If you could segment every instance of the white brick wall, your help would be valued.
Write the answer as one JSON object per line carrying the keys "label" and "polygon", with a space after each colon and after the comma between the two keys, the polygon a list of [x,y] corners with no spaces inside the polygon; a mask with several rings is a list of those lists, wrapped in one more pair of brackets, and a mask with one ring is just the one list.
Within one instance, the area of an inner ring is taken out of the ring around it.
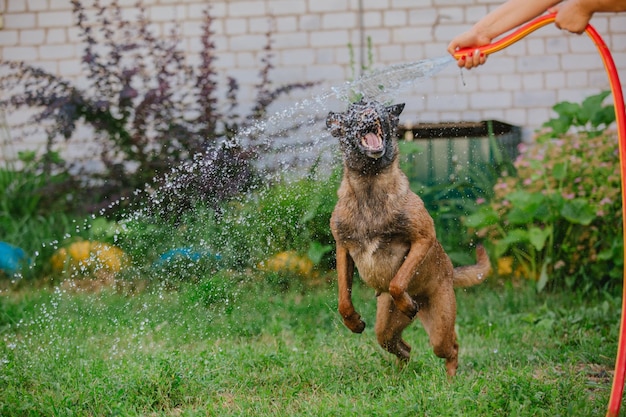
{"label": "white brick wall", "polygon": [[[267,29],[273,25],[274,75],[275,83],[288,82],[322,81],[327,88],[344,82],[351,74],[348,43],[355,45],[355,57],[359,60],[359,40],[372,37],[375,68],[445,55],[445,47],[452,37],[468,28],[502,0],[211,0],[143,0],[159,34],[167,34],[176,19],[190,62],[197,62],[202,11],[210,4],[218,56],[217,66],[223,74],[239,77],[243,97],[253,97],[252,85],[256,84]],[[602,62],[593,44],[587,37],[568,34],[550,26],[541,29],[514,45],[490,57],[487,65],[463,74],[452,64],[431,80],[419,83],[398,98],[407,104],[403,117],[414,122],[429,121],[479,120],[495,117],[524,127],[527,133],[540,126],[550,115],[552,106],[562,100],[580,101],[588,95],[609,87]],[[0,0],[0,10],[5,24],[0,31],[0,60],[23,60],[73,80],[84,86],[83,69],[80,63],[81,49],[69,0]],[[598,14],[591,22],[604,38],[613,54],[623,81],[626,85],[626,14]],[[118,0],[130,18],[136,15],[135,0]],[[363,16],[358,16],[361,3]],[[21,118],[13,115],[11,122]]]}

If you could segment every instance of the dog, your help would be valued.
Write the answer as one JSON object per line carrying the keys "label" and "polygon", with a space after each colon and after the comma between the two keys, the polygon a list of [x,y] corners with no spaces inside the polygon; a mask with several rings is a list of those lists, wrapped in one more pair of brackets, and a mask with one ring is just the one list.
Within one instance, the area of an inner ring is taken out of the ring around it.
{"label": "dog", "polygon": [[456,307],[454,287],[467,287],[480,284],[490,271],[491,266],[487,251],[479,244],[476,249],[477,264],[455,268],[436,237],[433,219],[427,211],[421,198],[411,191],[407,177],[399,168],[396,134],[399,118],[405,104],[385,105],[374,101],[368,102],[362,101],[350,105],[345,113],[330,112],[325,120],[331,135],[338,138],[343,156],[343,176],[338,192],[338,201],[331,216],[330,225],[336,244],[336,265],[338,277],[338,309],[346,326],[353,332],[362,333],[366,325],[354,308],[351,293],[355,265],[362,280],[376,291],[377,305],[375,332],[379,345],[403,362],[409,361],[411,347],[402,339],[402,331],[418,316],[428,334],[435,355],[445,359],[447,374],[454,377],[458,366],[458,347],[455,329]]}

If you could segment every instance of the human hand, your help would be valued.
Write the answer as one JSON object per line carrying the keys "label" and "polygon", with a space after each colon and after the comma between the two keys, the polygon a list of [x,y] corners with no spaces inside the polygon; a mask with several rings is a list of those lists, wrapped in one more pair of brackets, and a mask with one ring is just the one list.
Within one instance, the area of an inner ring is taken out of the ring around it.
{"label": "human hand", "polygon": [[[453,56],[458,50],[471,47],[476,47],[489,44],[492,41],[487,36],[481,35],[474,30],[474,28],[454,38],[447,47],[447,51]],[[485,63],[487,58],[478,48],[474,52],[466,56],[460,57],[457,61],[457,66],[469,69]]]}
{"label": "human hand", "polygon": [[584,3],[576,0],[566,0],[548,10],[551,12],[556,13],[555,20],[555,24],[559,29],[566,30],[572,33],[580,34],[584,32],[594,12],[584,7]]}

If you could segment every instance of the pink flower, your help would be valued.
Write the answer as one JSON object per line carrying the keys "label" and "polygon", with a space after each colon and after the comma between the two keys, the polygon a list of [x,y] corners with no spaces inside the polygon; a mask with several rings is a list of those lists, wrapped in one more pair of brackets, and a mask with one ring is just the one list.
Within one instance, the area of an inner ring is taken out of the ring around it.
{"label": "pink flower", "polygon": [[575,198],[575,194],[573,193],[566,193],[568,194],[563,194],[563,198],[568,199],[566,200],[571,200]]}
{"label": "pink flower", "polygon": [[611,204],[612,204],[612,200],[610,198],[606,197],[602,199],[599,203],[600,205]]}
{"label": "pink flower", "polygon": [[528,186],[532,184],[532,179],[528,178],[524,180],[523,183],[526,186]]}
{"label": "pink flower", "polygon": [[476,199],[476,204],[480,205],[485,203],[487,201],[483,198],[481,197]]}

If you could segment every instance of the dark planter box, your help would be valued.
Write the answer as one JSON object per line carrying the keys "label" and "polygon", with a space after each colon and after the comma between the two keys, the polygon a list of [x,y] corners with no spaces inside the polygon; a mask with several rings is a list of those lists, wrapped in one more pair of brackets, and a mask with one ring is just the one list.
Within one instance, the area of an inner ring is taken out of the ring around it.
{"label": "dark planter box", "polygon": [[[473,169],[480,169],[487,164],[494,166],[508,160],[514,160],[518,152],[517,148],[521,141],[521,127],[494,120],[477,122],[422,123],[412,126],[402,125],[397,129],[402,148],[412,148],[413,152],[403,155],[403,166],[410,180],[422,183],[426,185],[434,185],[454,182],[458,173],[466,168]],[[411,141],[415,143],[417,147],[402,146]]]}

